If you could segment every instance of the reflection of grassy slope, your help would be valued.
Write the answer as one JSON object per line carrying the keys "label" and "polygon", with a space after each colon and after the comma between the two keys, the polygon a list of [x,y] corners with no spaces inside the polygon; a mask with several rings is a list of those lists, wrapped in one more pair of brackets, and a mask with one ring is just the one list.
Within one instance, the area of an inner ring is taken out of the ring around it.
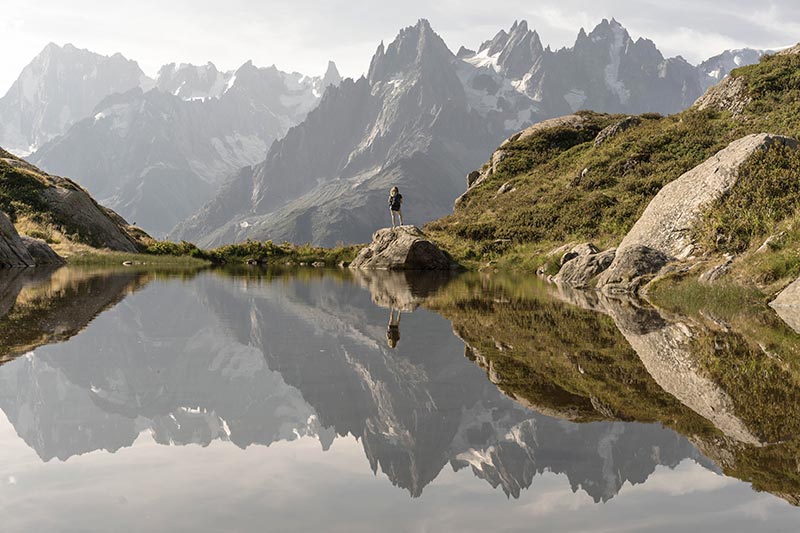
{"label": "reflection of grassy slope", "polygon": [[657,286],[651,297],[660,305],[679,315],[692,316],[699,326],[693,340],[693,352],[703,371],[729,394],[734,404],[736,413],[760,439],[766,442],[773,442],[800,437],[800,336],[794,332],[770,309],[760,302],[757,293],[734,286],[708,286],[693,282],[679,282],[665,281]]}
{"label": "reflection of grassy slope", "polygon": [[[520,400],[583,421],[605,418],[646,422],[657,421],[690,437],[708,456],[717,461],[726,474],[751,483],[755,489],[773,493],[794,504],[800,504],[800,367],[800,338],[766,308],[737,307],[723,296],[700,296],[701,305],[693,305],[688,323],[695,324],[694,352],[702,372],[730,395],[736,413],[767,446],[760,447],[745,445],[722,436],[711,424],[666,393],[655,383],[609,317],[549,299],[536,280],[509,282],[500,277],[480,277],[476,275],[461,277],[428,302],[429,306],[453,322],[454,328],[481,358],[502,391]],[[680,311],[673,300],[670,311]]]}
{"label": "reflection of grassy slope", "polygon": [[695,355],[704,373],[727,392],[733,403],[735,412],[759,438],[770,444],[762,448],[724,445],[734,451],[734,460],[727,463],[723,458],[726,473],[750,482],[758,489],[781,495],[796,505],[800,503],[800,471],[797,464],[800,459],[800,336],[787,327],[773,311],[760,303],[757,293],[734,286],[705,286],[697,283],[665,281],[657,286],[651,297],[671,312],[695,317],[700,324],[712,322],[694,338]]}
{"label": "reflection of grassy slope", "polygon": [[[585,113],[587,124],[580,129],[556,128],[501,147],[506,156],[492,177],[470,191],[453,214],[429,225],[427,230],[461,261],[499,260],[501,266],[532,269],[542,260],[533,258],[564,242],[592,240],[605,247],[618,243],[661,187],[702,162],[734,140],[751,133],[768,132],[800,137],[800,87],[797,83],[800,55],[766,57],[760,63],[735,70],[731,76],[745,79],[746,94],[741,95],[742,101],[750,100],[741,117],[734,118],[728,111],[690,109],[671,117],[642,116],[639,123],[595,148],[592,134],[619,117]],[[783,221],[796,218],[795,185],[787,187],[799,166],[800,156],[788,158],[777,152],[760,158],[744,173],[754,179],[746,180],[709,213],[702,240],[721,244],[721,251],[744,250],[777,230]],[[749,269],[764,277],[789,276],[800,272],[800,257],[795,253],[772,258],[771,252],[757,258],[760,263]],[[498,196],[498,188],[509,181],[517,190]],[[794,250],[800,239],[800,230],[787,235]],[[759,177],[772,176],[769,184]]]}
{"label": "reflection of grassy slope", "polygon": [[5,362],[45,344],[62,342],[77,334],[101,312],[119,302],[127,295],[138,290],[154,279],[170,274],[164,271],[156,273],[125,269],[88,270],[73,268],[62,268],[51,276],[35,279],[25,278],[36,273],[30,271],[8,270],[0,272],[0,284],[6,291],[11,289],[13,293],[4,293],[2,298],[10,304],[4,308],[7,312],[0,318],[0,362]]}
{"label": "reflection of grassy slope", "polygon": [[612,419],[661,423],[689,435],[711,435],[716,432],[707,421],[687,408],[657,385],[609,317],[549,299],[536,281],[506,284],[502,279],[462,276],[427,305],[453,322],[454,328],[468,344],[484,357],[505,392],[523,401],[562,413],[579,420]]}

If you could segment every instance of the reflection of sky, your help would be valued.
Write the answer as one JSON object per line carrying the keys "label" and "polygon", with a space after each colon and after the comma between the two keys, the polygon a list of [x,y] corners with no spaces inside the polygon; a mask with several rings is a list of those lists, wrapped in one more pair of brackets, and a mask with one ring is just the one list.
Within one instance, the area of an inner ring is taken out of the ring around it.
{"label": "reflection of sky", "polygon": [[360,443],[350,437],[336,440],[329,452],[323,452],[317,440],[310,438],[242,450],[218,440],[205,449],[199,446],[169,447],[156,444],[145,432],[133,446],[112,454],[101,451],[45,464],[16,435],[13,427],[4,418],[0,424],[0,447],[4,456],[0,468],[0,503],[3,509],[4,531],[300,531],[592,531],[756,531],[780,527],[794,529],[797,509],[771,495],[755,493],[744,483],[712,473],[687,459],[673,471],[660,466],[644,485],[625,485],[618,498],[597,506],[585,492],[572,493],[565,477],[549,474],[541,475],[519,500],[509,499],[466,470],[455,473],[447,467],[419,499],[414,499],[372,474]]}

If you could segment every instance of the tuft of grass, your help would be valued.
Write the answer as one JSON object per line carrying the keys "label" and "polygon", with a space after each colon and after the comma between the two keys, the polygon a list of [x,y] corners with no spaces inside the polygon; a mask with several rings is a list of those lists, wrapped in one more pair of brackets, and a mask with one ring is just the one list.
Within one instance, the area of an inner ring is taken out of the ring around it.
{"label": "tuft of grass", "polygon": [[210,261],[204,259],[188,256],[157,255],[149,254],[138,254],[119,252],[93,250],[91,251],[83,251],[67,257],[67,263],[72,266],[93,267],[117,267],[129,261],[133,267],[159,268],[183,268],[194,269],[207,267],[211,265]]}
{"label": "tuft of grass", "polygon": [[658,306],[675,313],[694,315],[704,312],[709,312],[714,315],[730,320],[743,314],[749,314],[755,309],[766,310],[766,296],[756,287],[730,283],[703,284],[691,277],[681,279],[666,279],[655,283],[648,291],[648,299]]}
{"label": "tuft of grass", "polygon": [[800,151],[775,144],[764,152],[758,151],[740,168],[737,182],[729,192],[707,209],[694,229],[693,237],[706,251],[736,254],[742,253],[752,246],[762,243],[767,236],[774,232],[779,223],[795,213],[800,205]]}
{"label": "tuft of grass", "polygon": [[186,257],[209,262],[215,264],[234,264],[255,263],[263,265],[272,265],[325,263],[326,266],[335,266],[342,262],[350,262],[354,259],[361,247],[357,245],[341,246],[330,248],[314,247],[309,244],[301,245],[295,245],[287,242],[277,245],[270,241],[255,241],[249,239],[242,243],[227,245],[211,250],[204,250],[189,242],[174,243],[166,241],[153,243],[146,250],[148,254],[160,257]]}

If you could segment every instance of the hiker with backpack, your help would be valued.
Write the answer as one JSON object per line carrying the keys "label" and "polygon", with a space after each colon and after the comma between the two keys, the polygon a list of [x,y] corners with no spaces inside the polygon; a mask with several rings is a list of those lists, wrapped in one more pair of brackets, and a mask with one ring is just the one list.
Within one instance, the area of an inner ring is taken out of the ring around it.
{"label": "hiker with backpack", "polygon": [[394,186],[391,190],[388,202],[390,209],[391,216],[392,222],[392,228],[396,228],[395,221],[395,214],[397,214],[399,218],[399,225],[402,227],[403,223],[401,207],[403,200],[403,198],[399,191],[398,187]]}

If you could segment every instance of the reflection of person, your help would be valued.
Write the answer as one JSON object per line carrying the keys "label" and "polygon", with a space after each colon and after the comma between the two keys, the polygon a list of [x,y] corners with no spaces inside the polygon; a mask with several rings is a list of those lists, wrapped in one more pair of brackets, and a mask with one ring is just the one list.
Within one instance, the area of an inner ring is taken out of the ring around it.
{"label": "reflection of person", "polygon": [[401,312],[398,308],[395,320],[395,309],[392,307],[390,311],[390,317],[387,332],[387,343],[390,348],[396,348],[400,338],[400,332],[399,328],[400,322]]}
{"label": "reflection of person", "polygon": [[401,208],[403,200],[403,196],[399,192],[398,188],[396,187],[392,187],[388,201],[390,208],[391,217],[392,223],[392,227],[395,228],[395,214],[397,214],[399,219],[399,225],[402,226],[403,224],[402,213]]}

